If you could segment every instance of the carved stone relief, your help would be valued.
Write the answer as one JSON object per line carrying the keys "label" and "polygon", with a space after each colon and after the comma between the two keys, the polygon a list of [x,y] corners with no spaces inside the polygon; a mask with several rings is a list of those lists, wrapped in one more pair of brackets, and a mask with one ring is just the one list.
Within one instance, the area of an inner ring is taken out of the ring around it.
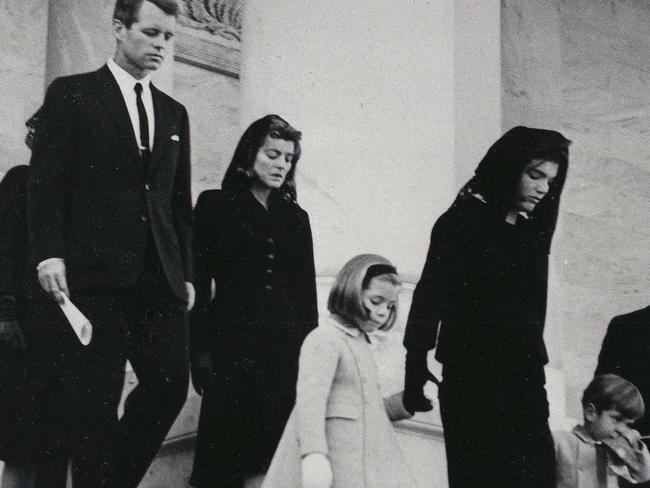
{"label": "carved stone relief", "polygon": [[212,34],[219,35],[227,39],[241,41],[241,22],[242,0],[183,0],[184,11],[179,20],[181,24],[197,29],[209,31]]}
{"label": "carved stone relief", "polygon": [[176,43],[176,59],[230,76],[239,77],[241,31],[243,0],[182,0],[179,18],[179,30]]}

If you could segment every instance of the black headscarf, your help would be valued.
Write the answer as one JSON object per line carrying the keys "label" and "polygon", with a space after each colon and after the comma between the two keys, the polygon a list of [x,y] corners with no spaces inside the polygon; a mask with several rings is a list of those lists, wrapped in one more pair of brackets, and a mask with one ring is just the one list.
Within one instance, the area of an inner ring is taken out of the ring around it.
{"label": "black headscarf", "polygon": [[567,176],[570,141],[557,131],[516,126],[508,131],[492,145],[475,170],[475,174],[460,191],[454,205],[459,205],[473,194],[480,194],[498,218],[503,219],[512,208],[518,181],[526,165],[536,159],[558,163],[558,172],[549,189],[548,193],[529,215],[529,221],[536,236],[548,252],[556,225],[559,208],[560,196]]}

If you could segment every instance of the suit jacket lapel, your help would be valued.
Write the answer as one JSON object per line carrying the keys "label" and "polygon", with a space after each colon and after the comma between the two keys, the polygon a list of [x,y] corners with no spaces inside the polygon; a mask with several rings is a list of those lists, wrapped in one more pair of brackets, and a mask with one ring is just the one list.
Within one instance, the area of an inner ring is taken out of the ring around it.
{"label": "suit jacket lapel", "polygon": [[160,91],[151,83],[151,88],[154,110],[155,127],[153,148],[149,168],[149,176],[153,175],[159,164],[165,148],[169,141],[171,129],[171,115],[168,109],[167,104],[163,103],[163,97]]}
{"label": "suit jacket lapel", "polygon": [[133,160],[133,164],[126,164],[136,177],[142,177],[144,172],[138,146],[135,137],[130,117],[120,89],[117,83],[106,64],[101,69],[96,72],[99,84],[99,88],[98,92],[105,106],[114,119],[120,133],[123,143],[127,146],[127,150]]}

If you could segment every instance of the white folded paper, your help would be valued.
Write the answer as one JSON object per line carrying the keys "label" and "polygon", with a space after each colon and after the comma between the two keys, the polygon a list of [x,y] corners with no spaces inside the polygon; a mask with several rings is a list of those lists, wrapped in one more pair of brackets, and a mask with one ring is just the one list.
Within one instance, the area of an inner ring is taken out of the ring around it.
{"label": "white folded paper", "polygon": [[71,301],[64,293],[60,293],[58,297],[58,302],[60,307],[78,338],[82,345],[87,346],[90,342],[92,338],[93,327],[91,323],[75,305]]}

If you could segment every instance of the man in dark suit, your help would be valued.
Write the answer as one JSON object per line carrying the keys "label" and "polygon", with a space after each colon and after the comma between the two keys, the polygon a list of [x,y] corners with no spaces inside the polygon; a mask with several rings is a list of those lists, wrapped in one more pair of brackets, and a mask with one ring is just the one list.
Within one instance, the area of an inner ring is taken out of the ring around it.
{"label": "man in dark suit", "polygon": [[[37,129],[31,164],[29,220],[30,237],[41,286],[54,299],[65,293],[93,323],[93,342],[87,347],[78,346],[61,351],[65,379],[61,399],[65,406],[67,439],[61,439],[61,450],[71,456],[75,486],[137,487],[185,401],[188,384],[188,352],[187,311],[192,305],[194,292],[191,283],[191,210],[189,125],[186,108],[150,84],[150,73],[161,65],[175,28],[178,7],[175,0],[117,0],[112,28],[117,45],[114,57],[98,71],[56,79],[47,90],[42,120]],[[118,422],[117,413],[128,358],[139,381],[125,402],[125,413]]]}
{"label": "man in dark suit", "polygon": [[646,403],[646,414],[636,422],[635,427],[642,435],[650,435],[650,415],[648,411],[650,407],[650,306],[643,309],[615,317],[611,320],[605,337],[602,346],[595,375],[614,373],[633,383],[640,391]]}

